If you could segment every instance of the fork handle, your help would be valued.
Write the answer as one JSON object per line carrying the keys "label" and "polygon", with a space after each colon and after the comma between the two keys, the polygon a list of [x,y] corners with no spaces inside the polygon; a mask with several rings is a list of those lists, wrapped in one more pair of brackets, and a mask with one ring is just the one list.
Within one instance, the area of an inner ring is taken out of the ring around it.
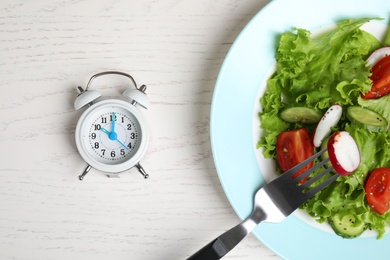
{"label": "fork handle", "polygon": [[244,238],[256,227],[258,223],[249,218],[222,234],[218,237],[209,243],[187,259],[188,260],[213,260],[220,259],[230,251]]}
{"label": "fork handle", "polygon": [[224,255],[228,253],[228,252],[224,247],[222,242],[217,238],[216,238],[208,244],[191,256],[186,260],[210,260],[219,259],[223,257]]}

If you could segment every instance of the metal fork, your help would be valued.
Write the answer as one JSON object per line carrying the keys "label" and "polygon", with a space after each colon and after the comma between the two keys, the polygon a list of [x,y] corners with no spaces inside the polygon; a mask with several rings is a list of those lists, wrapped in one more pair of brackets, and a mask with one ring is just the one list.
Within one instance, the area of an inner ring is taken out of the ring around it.
{"label": "metal fork", "polygon": [[254,200],[254,208],[250,216],[236,226],[219,236],[186,260],[209,260],[220,259],[230,251],[261,222],[279,223],[316,194],[338,178],[338,174],[333,175],[314,187],[310,188],[312,184],[333,170],[333,167],[329,167],[313,177],[303,182],[311,173],[323,166],[329,161],[329,158],[321,161],[295,178],[291,177],[298,171],[328,150],[325,148],[299,164],[284,173],[269,183],[264,186],[256,192]]}

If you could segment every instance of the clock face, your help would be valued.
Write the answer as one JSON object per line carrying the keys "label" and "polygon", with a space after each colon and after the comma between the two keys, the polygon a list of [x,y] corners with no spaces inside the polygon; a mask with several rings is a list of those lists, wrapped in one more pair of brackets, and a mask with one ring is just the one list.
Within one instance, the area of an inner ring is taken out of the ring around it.
{"label": "clock face", "polygon": [[139,128],[138,120],[128,111],[114,106],[98,111],[93,117],[88,132],[85,136],[88,136],[88,143],[87,147],[90,153],[95,153],[103,163],[112,164],[116,164],[125,160],[129,156],[136,150],[138,138],[141,134]]}
{"label": "clock face", "polygon": [[79,121],[76,131],[76,143],[80,153],[84,160],[93,167],[103,171],[112,172],[118,172],[129,169],[136,164],[146,148],[146,141],[147,129],[143,122],[142,114],[131,104],[120,100],[107,100],[99,102],[88,109],[82,116]]}

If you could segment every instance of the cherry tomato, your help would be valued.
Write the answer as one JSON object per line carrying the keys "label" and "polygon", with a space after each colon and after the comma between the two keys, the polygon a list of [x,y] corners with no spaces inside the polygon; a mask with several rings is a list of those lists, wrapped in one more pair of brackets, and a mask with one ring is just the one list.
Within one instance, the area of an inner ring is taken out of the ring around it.
{"label": "cherry tomato", "polygon": [[[307,129],[301,128],[302,129],[293,130],[280,133],[277,138],[276,145],[276,150],[277,160],[279,165],[283,172],[284,172],[290,169],[314,154],[314,146],[312,142],[312,139]],[[306,170],[312,167],[313,162],[311,162],[291,177],[295,178],[296,177]]]}
{"label": "cherry tomato", "polygon": [[374,211],[381,215],[385,214],[389,210],[390,196],[390,168],[378,168],[371,173],[366,183],[365,188],[367,202]]}
{"label": "cherry tomato", "polygon": [[373,83],[372,87],[370,91],[362,95],[362,98],[367,99],[375,99],[383,96],[389,93],[390,93],[390,56],[387,56],[383,58],[373,66],[372,71],[371,69],[372,74],[370,78],[371,79]]}

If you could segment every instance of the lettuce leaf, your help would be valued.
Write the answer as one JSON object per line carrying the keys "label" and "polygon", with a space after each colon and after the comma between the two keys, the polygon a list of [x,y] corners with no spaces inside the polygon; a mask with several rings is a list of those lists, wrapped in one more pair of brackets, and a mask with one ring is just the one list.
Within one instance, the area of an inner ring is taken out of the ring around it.
{"label": "lettuce leaf", "polygon": [[366,222],[367,228],[378,231],[378,239],[384,235],[386,223],[388,223],[390,218],[390,211],[383,215],[379,215],[372,211],[365,201],[365,194],[364,185],[369,173],[375,169],[381,167],[390,167],[390,132],[373,133],[352,125],[347,124],[345,128],[355,140],[360,150],[361,162],[359,167],[352,175],[339,177],[337,181],[326,188],[302,207],[320,223],[327,221],[330,216],[341,211],[345,211],[355,216],[360,221]]}
{"label": "lettuce leaf", "polygon": [[366,18],[360,19],[350,19],[340,22],[335,30],[316,38],[312,38],[310,32],[304,29],[297,28],[281,35],[279,46],[276,53],[277,64],[275,74],[267,81],[267,91],[261,99],[262,112],[258,114],[265,134],[259,139],[258,148],[262,147],[266,157],[273,157],[275,153],[275,142],[278,134],[286,129],[298,127],[284,122],[277,116],[280,111],[289,106],[304,106],[316,109],[318,111],[322,111],[334,104],[347,105],[353,104],[362,92],[366,92],[371,88],[370,71],[365,65],[366,58],[373,50],[381,46],[379,41],[372,35],[359,29],[364,24],[372,19]]}
{"label": "lettuce leaf", "polygon": [[[371,53],[373,47],[380,47],[380,42],[370,34],[359,29],[362,24],[369,21],[369,19],[351,19],[340,23],[338,29],[329,33],[322,37],[311,39],[310,32],[303,29],[296,29],[297,33],[288,32],[282,35],[276,58],[278,63],[276,78],[280,79],[282,90],[291,103],[303,103],[309,107],[317,107],[321,109],[328,108],[332,103],[346,104],[350,103],[362,92],[367,92],[371,87],[371,82],[369,78],[370,72],[365,66],[365,60],[368,54]],[[349,94],[341,96],[340,89]],[[352,85],[347,91],[343,90],[350,84]],[[343,82],[343,86],[337,86]]]}
{"label": "lettuce leaf", "polygon": [[[339,104],[346,108],[351,105],[359,105],[375,111],[390,121],[390,95],[376,100],[363,100],[359,95],[371,89],[370,70],[365,63],[367,57],[374,50],[381,47],[381,43],[372,35],[360,29],[363,24],[369,22],[370,18],[344,20],[337,24],[337,28],[326,34],[311,38],[311,33],[305,29],[295,28],[291,31],[282,34],[276,54],[276,70],[267,83],[267,89],[264,95],[260,100],[262,111],[259,116],[263,133],[258,143],[258,148],[263,148],[263,155],[268,158],[275,158],[276,150],[275,145],[277,136],[280,132],[301,127],[302,125],[285,123],[279,116],[280,111],[290,106],[304,106],[323,112],[333,104]],[[355,140],[361,153],[361,163],[358,169],[350,176],[340,177],[333,183],[310,200],[302,207],[320,223],[328,221],[331,215],[342,210],[354,215],[360,221],[364,221],[370,229],[377,230],[379,239],[384,235],[386,223],[390,223],[390,212],[380,216],[370,209],[365,200],[364,184],[369,173],[379,167],[390,167],[390,132],[373,133],[351,124],[344,115],[337,128],[348,131]],[[312,130],[314,126],[303,126]]]}

